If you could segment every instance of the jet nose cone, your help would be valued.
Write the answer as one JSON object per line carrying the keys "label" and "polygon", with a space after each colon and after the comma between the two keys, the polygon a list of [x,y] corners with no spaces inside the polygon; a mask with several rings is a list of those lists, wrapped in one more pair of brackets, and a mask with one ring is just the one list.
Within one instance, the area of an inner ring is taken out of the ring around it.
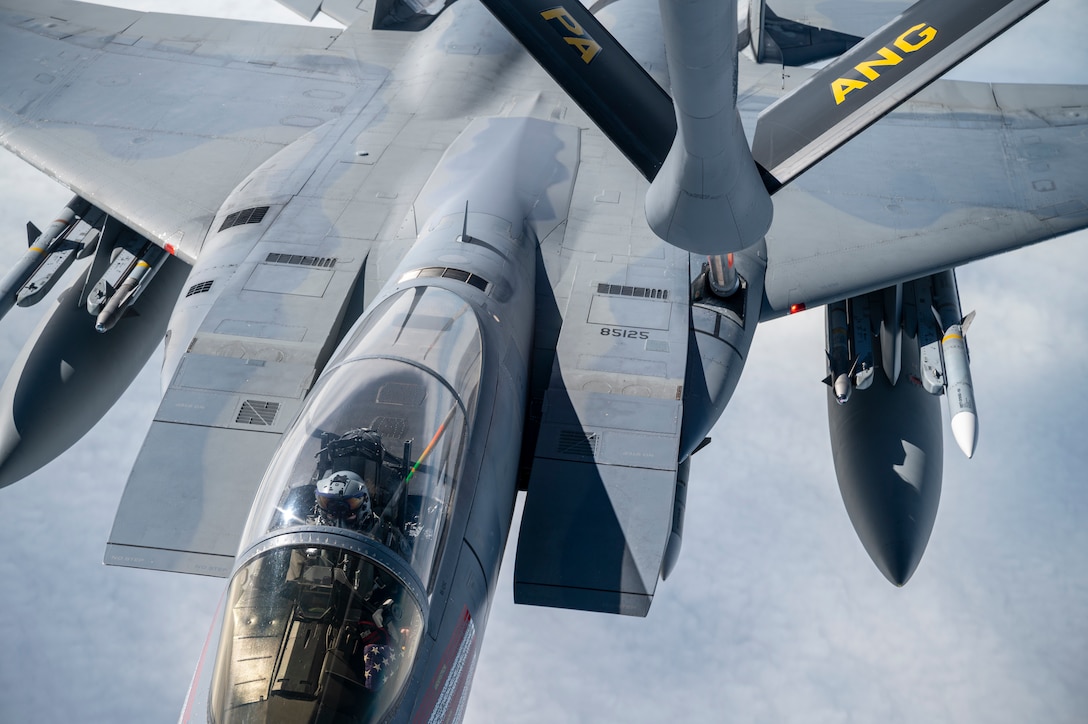
{"label": "jet nose cone", "polygon": [[958,446],[968,458],[972,458],[978,439],[978,425],[976,413],[964,410],[954,415],[951,420],[951,429]]}

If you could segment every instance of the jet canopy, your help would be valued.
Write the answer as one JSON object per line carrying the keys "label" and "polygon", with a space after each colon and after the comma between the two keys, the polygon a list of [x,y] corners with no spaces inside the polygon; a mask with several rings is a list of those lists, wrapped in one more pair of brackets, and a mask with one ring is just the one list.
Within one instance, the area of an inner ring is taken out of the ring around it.
{"label": "jet canopy", "polygon": [[341,547],[303,544],[274,547],[254,557],[237,571],[227,592],[226,610],[215,667],[209,707],[210,720],[219,724],[258,722],[346,722],[379,721],[396,702],[407,680],[422,633],[423,615],[417,602],[395,575],[374,561]]}
{"label": "jet canopy", "polygon": [[339,533],[365,537],[390,550],[412,569],[428,592],[433,587],[434,565],[446,535],[453,493],[462,472],[470,417],[480,385],[481,334],[476,316],[460,296],[439,288],[415,288],[394,295],[372,311],[348,339],[329,370],[318,380],[299,418],[286,433],[267,472],[243,541],[242,550],[270,535],[300,527],[335,528]]}
{"label": "jet canopy", "polygon": [[209,712],[216,723],[380,721],[395,705],[414,662],[435,577],[436,562],[448,532],[453,493],[460,477],[481,377],[482,334],[475,313],[463,299],[441,288],[414,288],[395,294],[378,305],[352,332],[313,389],[299,417],[287,430],[262,482],[242,540],[242,562],[230,584],[212,684]]}

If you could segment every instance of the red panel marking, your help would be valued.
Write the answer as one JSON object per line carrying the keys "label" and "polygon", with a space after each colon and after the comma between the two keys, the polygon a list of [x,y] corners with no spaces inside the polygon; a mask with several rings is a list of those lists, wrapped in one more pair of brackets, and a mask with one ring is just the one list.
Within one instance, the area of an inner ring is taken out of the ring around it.
{"label": "red panel marking", "polygon": [[[464,711],[460,705],[476,659],[475,629],[469,611],[466,606],[457,628],[451,637],[443,654],[439,668],[413,718],[413,724],[423,724],[434,721],[448,722],[456,720],[456,714]],[[448,689],[449,677],[457,670],[456,688],[446,700],[442,711],[434,711],[444,690]],[[466,644],[471,648],[465,652],[466,639],[471,638]]]}

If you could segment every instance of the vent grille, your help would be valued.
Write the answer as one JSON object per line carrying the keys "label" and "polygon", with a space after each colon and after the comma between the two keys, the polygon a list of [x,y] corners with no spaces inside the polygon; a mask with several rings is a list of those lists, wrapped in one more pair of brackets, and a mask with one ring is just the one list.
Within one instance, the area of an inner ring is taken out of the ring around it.
{"label": "vent grille", "polygon": [[617,285],[604,283],[599,283],[597,289],[597,293],[602,294],[666,300],[668,299],[668,291],[664,289],[654,289],[641,287]]}
{"label": "vent grille", "polygon": [[252,400],[245,400],[239,411],[235,422],[239,424],[266,426],[273,425],[281,403],[275,402]]}
{"label": "vent grille", "polygon": [[266,259],[267,263],[275,263],[322,268],[333,268],[337,262],[337,258],[273,253],[269,253]]}
{"label": "vent grille", "polygon": [[265,206],[251,208],[229,214],[224,220],[219,229],[220,232],[233,227],[245,224],[257,224],[262,222],[270,207]]}
{"label": "vent grille", "polygon": [[209,280],[194,284],[188,289],[185,296],[188,297],[198,294],[207,292],[212,288],[213,280]]}
{"label": "vent grille", "polygon": [[405,419],[396,417],[386,416],[381,416],[374,419],[371,428],[379,433],[387,442],[390,440],[403,440],[407,431],[407,423]]}
{"label": "vent grille", "polygon": [[567,455],[593,457],[598,449],[600,437],[598,433],[587,432],[583,430],[561,430],[558,437],[557,453]]}
{"label": "vent grille", "polygon": [[399,281],[404,282],[415,278],[434,277],[447,278],[466,283],[486,293],[490,283],[482,277],[460,269],[444,267],[427,267],[404,274]]}

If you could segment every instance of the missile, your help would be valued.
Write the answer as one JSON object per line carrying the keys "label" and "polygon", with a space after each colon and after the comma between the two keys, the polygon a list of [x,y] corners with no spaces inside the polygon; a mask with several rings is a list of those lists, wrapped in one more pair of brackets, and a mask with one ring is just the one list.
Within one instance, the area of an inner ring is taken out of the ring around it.
{"label": "missile", "polygon": [[27,307],[36,304],[47,295],[76,259],[80,258],[80,253],[85,247],[86,242],[97,243],[98,230],[85,228],[81,240],[73,240],[71,231],[77,227],[74,223],[55,243],[33,275],[17,293],[16,302],[18,306]]}
{"label": "missile", "polygon": [[941,340],[941,354],[944,371],[945,390],[953,435],[960,448],[968,458],[972,457],[978,441],[978,421],[969,364],[969,356],[965,338],[966,331],[974,317],[974,311],[961,318],[958,290],[953,269],[933,275],[934,303],[933,312],[943,336]]}
{"label": "missile", "polygon": [[[90,203],[77,196],[68,203],[49,227],[35,238],[29,238],[30,246],[27,252],[9,271],[0,281],[0,319],[14,306],[18,292],[34,275],[45,259],[56,247],[56,243],[74,224],[77,217],[82,217],[90,208]],[[28,224],[28,236],[33,237],[36,230],[33,224]]]}
{"label": "missile", "polygon": [[95,328],[100,334],[111,329],[146,288],[166,257],[166,253],[159,247],[152,245],[132,267],[124,281],[108,299],[97,316]]}
{"label": "missile", "polygon": [[851,375],[853,380],[855,389],[864,391],[870,387],[875,370],[872,362],[873,358],[870,301],[868,295],[852,298],[847,301],[851,332],[852,353],[855,357],[854,370]]}
{"label": "missile", "polygon": [[828,303],[826,316],[828,347],[827,356],[829,367],[829,374],[823,381],[832,388],[837,404],[843,405],[848,401],[854,386],[853,379],[858,363],[857,357],[851,363],[849,346],[850,332],[847,314],[847,301]]}
{"label": "missile", "polygon": [[106,271],[87,297],[86,306],[89,313],[97,317],[102,311],[108,302],[115,294],[118,288],[131,272],[137,261],[137,255],[128,249],[118,245],[112,251],[112,260]]}
{"label": "missile", "polygon": [[946,395],[953,435],[959,447],[968,458],[972,457],[978,441],[978,421],[966,343],[964,335],[974,316],[973,310],[958,324],[953,324],[945,330],[941,345],[946,384]]}

